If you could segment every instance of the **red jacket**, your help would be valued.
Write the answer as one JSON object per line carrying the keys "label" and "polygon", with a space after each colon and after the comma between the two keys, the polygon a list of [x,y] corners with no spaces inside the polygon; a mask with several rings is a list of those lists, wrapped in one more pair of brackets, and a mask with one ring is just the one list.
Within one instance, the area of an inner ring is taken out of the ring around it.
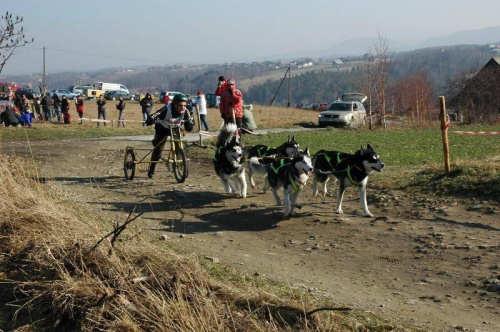
{"label": "red jacket", "polygon": [[229,88],[223,91],[220,102],[219,107],[222,116],[226,119],[232,119],[232,110],[235,109],[235,118],[243,118],[243,96],[240,90],[236,89],[232,90]]}
{"label": "red jacket", "polygon": [[227,82],[226,80],[223,84],[218,86],[215,92],[215,95],[221,97],[222,95],[222,94],[227,87],[228,85],[227,86]]}

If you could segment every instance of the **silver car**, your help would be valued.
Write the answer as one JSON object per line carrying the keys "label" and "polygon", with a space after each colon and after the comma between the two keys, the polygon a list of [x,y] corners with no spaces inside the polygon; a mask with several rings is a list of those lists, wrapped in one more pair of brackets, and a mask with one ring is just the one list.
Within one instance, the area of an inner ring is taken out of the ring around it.
{"label": "silver car", "polygon": [[324,111],[319,114],[318,119],[318,123],[320,127],[325,127],[329,125],[336,127],[346,127],[351,128],[358,127],[366,123],[366,111],[362,103],[357,101],[335,101]]}

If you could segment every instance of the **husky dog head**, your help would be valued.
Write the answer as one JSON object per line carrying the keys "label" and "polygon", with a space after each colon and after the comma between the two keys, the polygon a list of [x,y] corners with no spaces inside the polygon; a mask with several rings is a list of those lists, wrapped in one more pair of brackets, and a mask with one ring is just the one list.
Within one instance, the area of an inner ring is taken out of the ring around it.
{"label": "husky dog head", "polygon": [[301,177],[304,175],[308,177],[313,170],[312,163],[308,147],[305,147],[307,148],[303,151],[297,156],[293,158],[292,162],[297,172],[300,176]]}
{"label": "husky dog head", "polygon": [[285,154],[288,157],[292,158],[299,155],[300,147],[298,143],[295,139],[295,135],[289,135],[286,142],[280,147],[284,148]]}
{"label": "husky dog head", "polygon": [[368,144],[366,149],[365,150],[362,146],[361,149],[356,153],[362,158],[362,162],[366,172],[368,174],[374,171],[381,172],[385,166],[385,165],[380,159],[379,155],[374,151],[372,147]]}
{"label": "husky dog head", "polygon": [[241,160],[243,156],[243,152],[239,140],[235,135],[225,146],[225,156],[228,161],[234,166],[232,167],[236,167],[241,164]]}

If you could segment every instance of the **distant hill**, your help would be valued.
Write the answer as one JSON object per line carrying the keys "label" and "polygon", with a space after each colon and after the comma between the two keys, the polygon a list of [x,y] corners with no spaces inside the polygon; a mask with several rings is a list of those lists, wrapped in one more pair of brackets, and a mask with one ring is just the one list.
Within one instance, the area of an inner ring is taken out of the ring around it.
{"label": "distant hill", "polygon": [[425,41],[414,46],[414,48],[423,48],[440,46],[459,45],[467,44],[471,45],[482,44],[486,44],[491,42],[496,43],[500,42],[500,25],[495,27],[486,28],[475,30],[470,30],[457,32],[451,35],[434,38]]}

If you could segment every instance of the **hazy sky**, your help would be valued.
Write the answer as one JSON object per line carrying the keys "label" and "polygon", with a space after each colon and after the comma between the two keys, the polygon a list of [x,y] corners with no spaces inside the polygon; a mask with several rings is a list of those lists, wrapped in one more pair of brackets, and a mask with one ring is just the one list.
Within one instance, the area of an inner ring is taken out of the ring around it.
{"label": "hazy sky", "polygon": [[24,17],[26,36],[36,38],[34,43],[19,49],[6,66],[1,75],[42,71],[42,46],[46,47],[46,69],[48,73],[68,70],[83,71],[113,66],[162,65],[176,63],[218,63],[260,60],[298,51],[326,49],[337,43],[353,38],[368,37],[377,37],[379,31],[388,38],[411,44],[463,30],[478,29],[500,25],[500,0],[369,0],[301,0],[249,0],[245,1],[193,0],[176,1],[164,0],[103,0],[67,1],[45,0],[0,0],[2,9]]}

